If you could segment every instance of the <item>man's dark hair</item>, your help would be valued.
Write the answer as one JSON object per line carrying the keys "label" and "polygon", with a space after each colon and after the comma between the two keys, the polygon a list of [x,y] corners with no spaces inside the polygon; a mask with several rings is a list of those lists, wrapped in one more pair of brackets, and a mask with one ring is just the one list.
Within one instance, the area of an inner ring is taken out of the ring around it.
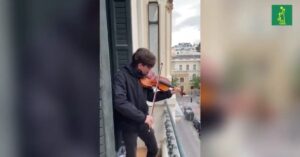
{"label": "man's dark hair", "polygon": [[140,63],[147,66],[151,68],[155,65],[156,59],[156,58],[148,49],[144,48],[140,48],[133,54],[132,59],[131,65],[134,67],[138,67],[136,66]]}

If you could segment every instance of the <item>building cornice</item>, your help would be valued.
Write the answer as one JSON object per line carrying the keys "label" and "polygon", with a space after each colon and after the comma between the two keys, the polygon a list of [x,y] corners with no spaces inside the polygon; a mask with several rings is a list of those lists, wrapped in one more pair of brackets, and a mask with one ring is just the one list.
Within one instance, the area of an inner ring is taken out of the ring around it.
{"label": "building cornice", "polygon": [[173,0],[168,0],[166,5],[166,9],[167,9],[169,13],[171,13],[173,9]]}

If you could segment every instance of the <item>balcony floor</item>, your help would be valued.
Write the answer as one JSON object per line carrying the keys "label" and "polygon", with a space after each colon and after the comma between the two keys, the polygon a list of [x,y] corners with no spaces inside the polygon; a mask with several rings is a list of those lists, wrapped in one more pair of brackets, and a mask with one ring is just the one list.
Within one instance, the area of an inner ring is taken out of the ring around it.
{"label": "balcony floor", "polygon": [[138,148],[137,151],[137,157],[146,157],[147,149],[145,148]]}
{"label": "balcony floor", "polygon": [[[146,157],[147,153],[147,149],[145,148],[137,148],[137,157]],[[156,157],[161,157],[161,153],[157,153],[160,154]]]}

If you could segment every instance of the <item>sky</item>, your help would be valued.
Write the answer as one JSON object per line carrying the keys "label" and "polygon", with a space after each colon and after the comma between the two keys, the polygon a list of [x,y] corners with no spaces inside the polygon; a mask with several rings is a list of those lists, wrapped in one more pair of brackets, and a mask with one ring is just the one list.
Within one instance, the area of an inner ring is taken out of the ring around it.
{"label": "sky", "polygon": [[174,0],[173,3],[172,24],[172,47],[180,42],[182,42],[199,43],[200,41],[200,0]]}

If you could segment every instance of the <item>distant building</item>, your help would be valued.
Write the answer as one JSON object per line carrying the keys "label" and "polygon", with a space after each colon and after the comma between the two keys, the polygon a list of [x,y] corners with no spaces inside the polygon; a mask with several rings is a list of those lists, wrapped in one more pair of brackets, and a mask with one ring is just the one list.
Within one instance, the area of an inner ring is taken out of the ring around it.
{"label": "distant building", "polygon": [[[197,46],[198,46],[197,44],[185,43],[178,43],[178,44],[172,47],[172,55],[190,54],[196,52],[197,52]],[[199,51],[198,53],[200,53]]]}
{"label": "distant building", "polygon": [[183,54],[173,55],[172,58],[171,62],[172,68],[171,72],[172,76],[173,79],[177,79],[178,86],[182,88],[187,94],[190,94],[192,92],[191,89],[192,85],[191,80],[196,76],[200,76],[200,52],[189,52],[185,54]]}

